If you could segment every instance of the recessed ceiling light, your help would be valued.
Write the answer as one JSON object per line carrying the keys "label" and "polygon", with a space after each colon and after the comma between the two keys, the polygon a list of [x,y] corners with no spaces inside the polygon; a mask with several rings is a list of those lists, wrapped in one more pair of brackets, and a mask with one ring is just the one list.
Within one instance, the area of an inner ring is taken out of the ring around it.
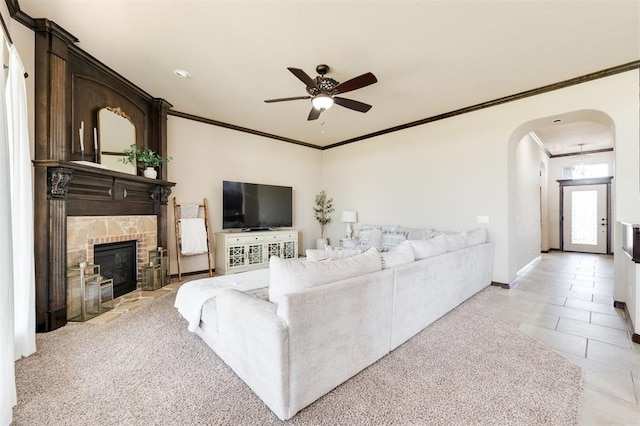
{"label": "recessed ceiling light", "polygon": [[185,79],[189,79],[191,76],[189,72],[184,70],[178,69],[174,71],[175,74],[180,77]]}

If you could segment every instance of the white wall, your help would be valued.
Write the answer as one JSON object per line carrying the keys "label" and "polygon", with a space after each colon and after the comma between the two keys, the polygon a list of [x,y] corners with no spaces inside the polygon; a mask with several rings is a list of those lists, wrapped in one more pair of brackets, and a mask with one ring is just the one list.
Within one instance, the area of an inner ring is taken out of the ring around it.
{"label": "white wall", "polygon": [[[222,190],[222,180],[228,180],[288,186],[293,186],[293,226],[300,231],[299,252],[304,253],[305,248],[312,248],[319,233],[319,227],[313,217],[313,202],[315,195],[322,189],[321,150],[296,145],[176,117],[169,116],[167,125],[168,135],[168,155],[173,158],[168,165],[168,180],[176,183],[170,198],[176,197],[178,202],[201,202],[205,196],[208,200],[212,232],[219,232],[222,228],[221,210]],[[206,255],[181,257],[182,272],[202,271],[207,269]],[[177,272],[173,207],[170,199],[169,208],[169,245],[172,275]]]}
{"label": "white wall", "polygon": [[540,220],[541,224],[541,250],[547,253],[550,249],[550,240],[549,236],[550,232],[550,225],[549,221],[550,217],[549,206],[549,163],[547,158],[546,161],[540,161],[541,185],[541,204],[540,208],[541,216]]}
{"label": "white wall", "polygon": [[[615,126],[616,160],[616,217],[633,222],[640,222],[638,127],[638,70],[628,72],[435,122],[332,149],[323,152],[324,187],[334,199],[337,212],[347,209],[359,211],[359,223],[402,224],[409,226],[424,226],[452,230],[478,228],[477,215],[488,215],[491,221],[486,225],[490,239],[496,243],[496,254],[494,266],[494,281],[507,283],[515,278],[520,265],[516,248],[520,243],[517,230],[518,213],[516,156],[518,143],[531,129],[522,129],[523,124],[545,117],[582,110],[601,111],[610,117]],[[340,222],[329,225],[329,237],[338,239],[344,230]]]}
{"label": "white wall", "polygon": [[[635,79],[634,86],[629,85],[628,92],[620,101],[616,108],[614,121],[615,127],[615,192],[615,218],[614,235],[617,242],[622,241],[622,227],[616,222],[640,223],[640,127],[639,121],[640,102],[638,90],[638,78],[640,71],[636,70],[625,74],[633,75]],[[624,272],[628,267],[629,261],[620,244],[615,244],[614,249],[615,278],[614,289],[614,298],[627,304],[636,333],[640,332],[640,298],[637,279],[632,281],[623,279],[628,275]]]}
{"label": "white wall", "polygon": [[[427,227],[451,231],[477,228],[477,216],[489,216],[489,222],[486,226],[490,239],[497,242],[494,280],[508,282],[504,260],[507,256],[506,247],[507,191],[507,152],[504,145],[495,142],[501,139],[508,140],[510,131],[502,136],[499,128],[491,127],[493,111],[487,109],[413,128],[328,150],[323,152],[324,185],[329,195],[334,197],[337,213],[347,209],[358,211],[359,221],[355,228],[362,224],[398,224],[415,227]],[[329,225],[329,236],[334,239],[342,234],[344,227],[340,222]]]}
{"label": "white wall", "polygon": [[546,174],[548,158],[539,146],[530,136],[526,134],[517,145],[516,156],[516,189],[515,193],[516,199],[516,224],[515,232],[519,242],[515,248],[516,252],[516,267],[518,271],[540,256],[542,247],[541,216],[541,204],[547,204],[542,200],[543,194],[546,198],[546,190],[541,194],[543,179],[540,172],[545,171],[544,182],[546,182]]}

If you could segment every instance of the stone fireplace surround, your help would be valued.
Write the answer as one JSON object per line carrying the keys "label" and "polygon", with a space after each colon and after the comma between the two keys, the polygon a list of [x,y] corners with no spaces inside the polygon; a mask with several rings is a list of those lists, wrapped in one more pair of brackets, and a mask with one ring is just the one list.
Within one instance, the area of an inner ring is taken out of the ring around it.
{"label": "stone fireplace surround", "polygon": [[137,216],[67,216],[67,268],[76,266],[84,260],[90,264],[94,263],[94,245],[134,240],[136,241],[137,257],[137,273],[138,289],[140,289],[143,277],[143,266],[149,263],[149,251],[157,248],[157,216],[141,215]]}

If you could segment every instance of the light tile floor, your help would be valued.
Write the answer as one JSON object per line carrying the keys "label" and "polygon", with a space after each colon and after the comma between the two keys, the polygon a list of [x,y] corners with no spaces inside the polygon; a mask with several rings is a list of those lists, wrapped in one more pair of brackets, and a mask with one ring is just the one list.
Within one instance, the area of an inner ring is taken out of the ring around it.
{"label": "light tile floor", "polygon": [[508,323],[553,349],[571,361],[583,368],[585,380],[581,425],[640,425],[640,345],[632,342],[624,310],[613,308],[613,283],[614,269],[612,256],[575,253],[551,252],[542,255],[540,260],[531,265],[515,280],[511,289],[496,287],[489,288],[487,297],[483,297],[485,307],[496,314]]}

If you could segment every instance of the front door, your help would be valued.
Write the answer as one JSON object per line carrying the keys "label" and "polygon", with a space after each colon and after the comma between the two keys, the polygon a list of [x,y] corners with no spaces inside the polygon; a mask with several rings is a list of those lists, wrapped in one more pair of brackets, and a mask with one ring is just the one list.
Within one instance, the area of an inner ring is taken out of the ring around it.
{"label": "front door", "polygon": [[563,250],[570,251],[607,254],[608,222],[607,187],[606,183],[596,185],[565,186],[563,193]]}

